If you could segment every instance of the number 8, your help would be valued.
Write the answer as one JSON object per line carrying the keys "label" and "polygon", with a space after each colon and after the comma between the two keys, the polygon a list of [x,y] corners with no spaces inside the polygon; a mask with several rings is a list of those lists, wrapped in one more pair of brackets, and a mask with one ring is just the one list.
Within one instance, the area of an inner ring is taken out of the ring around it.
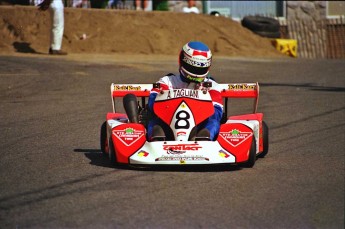
{"label": "number 8", "polygon": [[[190,125],[189,121],[187,120],[190,118],[190,114],[188,112],[184,111],[179,111],[176,115],[175,129],[189,129]],[[185,122],[184,124],[183,122],[184,120]],[[181,123],[182,122],[182,125]]]}

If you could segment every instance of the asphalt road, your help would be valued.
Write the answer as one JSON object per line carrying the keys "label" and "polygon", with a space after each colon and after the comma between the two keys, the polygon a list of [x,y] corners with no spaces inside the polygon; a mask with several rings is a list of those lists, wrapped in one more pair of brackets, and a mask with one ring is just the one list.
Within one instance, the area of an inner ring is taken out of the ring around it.
{"label": "asphalt road", "polygon": [[[20,56],[0,56],[0,228],[214,228],[344,228],[345,74],[345,60],[319,60],[285,59],[278,60],[254,59],[215,58],[212,73],[219,82],[259,82],[261,86],[259,112],[263,112],[270,131],[270,148],[267,157],[258,160],[253,168],[240,168],[235,166],[153,169],[112,168],[107,159],[101,156],[99,142],[99,127],[105,119],[106,112],[111,111],[110,83],[152,83],[160,76],[168,72],[177,72],[176,57],[166,58],[116,57],[70,56],[64,59],[42,55],[24,55]],[[251,107],[252,101],[240,101],[231,103],[232,115]]]}

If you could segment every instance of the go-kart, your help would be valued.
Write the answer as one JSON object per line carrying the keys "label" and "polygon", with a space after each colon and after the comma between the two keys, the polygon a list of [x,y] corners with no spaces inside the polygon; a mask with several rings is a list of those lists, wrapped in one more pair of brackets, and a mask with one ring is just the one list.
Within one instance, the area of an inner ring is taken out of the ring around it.
{"label": "go-kart", "polygon": [[[125,164],[134,166],[151,165],[186,165],[225,164],[235,164],[246,167],[253,167],[258,157],[264,157],[268,152],[268,128],[263,119],[263,113],[257,113],[259,94],[259,83],[251,83],[219,84],[224,104],[224,112],[218,136],[213,142],[209,138],[195,136],[195,127],[213,114],[214,110],[209,92],[210,82],[203,84],[202,90],[182,89],[161,90],[159,84],[111,84],[111,93],[113,112],[106,113],[106,121],[101,125],[100,138],[101,152],[110,159],[112,165]],[[172,137],[161,136],[149,141],[147,137],[147,124],[151,116],[147,104],[148,97],[153,86],[159,91],[153,106],[153,113],[162,120],[170,130]],[[228,117],[228,106],[229,100],[235,98],[254,98],[254,108],[252,113]],[[122,100],[124,112],[118,112],[118,100]]]}

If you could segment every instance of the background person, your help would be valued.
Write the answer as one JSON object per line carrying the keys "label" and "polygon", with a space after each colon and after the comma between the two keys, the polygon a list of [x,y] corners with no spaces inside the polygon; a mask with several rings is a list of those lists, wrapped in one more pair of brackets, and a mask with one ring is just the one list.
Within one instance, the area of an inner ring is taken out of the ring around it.
{"label": "background person", "polygon": [[39,6],[39,10],[43,10],[44,11],[48,9],[50,9],[51,21],[51,39],[50,37],[51,42],[50,43],[49,54],[54,55],[67,55],[67,52],[65,52],[61,50],[63,34],[64,30],[64,5],[62,1],[63,0],[44,0],[37,6]]}
{"label": "background person", "polygon": [[136,0],[135,3],[136,10],[142,10],[146,11],[148,6],[148,4],[147,0]]}

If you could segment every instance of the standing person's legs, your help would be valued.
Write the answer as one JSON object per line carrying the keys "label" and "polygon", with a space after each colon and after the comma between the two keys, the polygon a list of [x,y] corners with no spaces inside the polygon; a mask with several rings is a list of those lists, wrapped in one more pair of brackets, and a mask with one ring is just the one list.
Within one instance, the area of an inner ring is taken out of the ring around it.
{"label": "standing person's legs", "polygon": [[135,3],[136,10],[142,10],[141,1],[142,0],[136,0]]}
{"label": "standing person's legs", "polygon": [[136,5],[135,3],[136,7],[136,10],[147,10],[148,4],[147,0],[137,0],[135,1]]}
{"label": "standing person's legs", "polygon": [[55,51],[56,50],[61,50],[63,34],[64,30],[64,6],[61,0],[53,0],[50,6],[52,27],[51,34],[51,50]]}

